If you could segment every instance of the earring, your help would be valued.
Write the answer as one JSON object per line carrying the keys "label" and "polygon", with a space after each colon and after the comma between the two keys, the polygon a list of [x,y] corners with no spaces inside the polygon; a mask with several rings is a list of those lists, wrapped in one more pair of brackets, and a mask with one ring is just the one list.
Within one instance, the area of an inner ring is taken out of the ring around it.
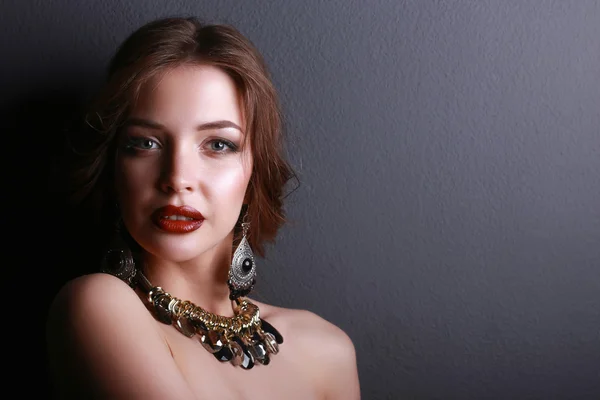
{"label": "earring", "polygon": [[230,291],[229,299],[234,300],[239,297],[245,296],[249,294],[253,288],[256,282],[256,267],[253,253],[247,239],[247,233],[250,226],[249,222],[246,222],[248,215],[246,212],[241,226],[243,235],[240,242],[234,252],[228,276],[228,284]]}
{"label": "earring", "polygon": [[126,232],[121,218],[120,216],[115,224],[114,235],[103,257],[100,270],[102,272],[111,274],[123,280],[131,286],[134,285],[133,279],[136,273],[134,258],[130,248],[126,242],[125,237]]}

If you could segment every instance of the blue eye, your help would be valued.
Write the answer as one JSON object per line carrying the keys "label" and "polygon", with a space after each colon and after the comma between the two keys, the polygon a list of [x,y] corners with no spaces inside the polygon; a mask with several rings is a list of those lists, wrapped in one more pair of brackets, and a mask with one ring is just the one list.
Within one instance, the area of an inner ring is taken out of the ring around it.
{"label": "blue eye", "polygon": [[214,152],[220,153],[229,151],[233,152],[237,151],[237,146],[232,143],[229,141],[221,139],[215,139],[217,140],[212,140],[209,144],[209,149]]}

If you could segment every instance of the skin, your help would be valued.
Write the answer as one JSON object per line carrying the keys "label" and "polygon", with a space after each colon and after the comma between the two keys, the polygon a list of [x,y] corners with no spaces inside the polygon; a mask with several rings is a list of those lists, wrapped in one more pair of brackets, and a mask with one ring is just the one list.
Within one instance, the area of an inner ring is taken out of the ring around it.
{"label": "skin", "polygon": [[[248,146],[241,147],[244,132],[242,109],[234,83],[224,72],[212,66],[181,66],[168,71],[147,84],[130,116],[128,127],[120,134],[116,165],[116,190],[125,226],[144,250],[144,272],[151,282],[179,298],[189,300],[215,314],[233,316],[226,283],[232,252],[232,232],[245,199],[252,168],[252,156]],[[107,274],[98,273],[83,276],[68,282],[59,292],[50,309],[47,334],[52,375],[62,398],[109,399],[307,399],[360,399],[355,349],[349,337],[341,329],[312,312],[278,307],[251,300],[259,306],[261,315],[281,332],[285,340],[268,366],[256,365],[252,370],[244,370],[229,363],[220,363],[204,349],[196,337],[188,338],[171,326],[156,321],[140,299],[142,295],[117,278]],[[166,233],[156,228],[150,217],[154,210],[167,204],[188,205],[200,211],[206,219],[198,230],[183,234]],[[241,128],[197,129],[199,125],[227,120]]]}

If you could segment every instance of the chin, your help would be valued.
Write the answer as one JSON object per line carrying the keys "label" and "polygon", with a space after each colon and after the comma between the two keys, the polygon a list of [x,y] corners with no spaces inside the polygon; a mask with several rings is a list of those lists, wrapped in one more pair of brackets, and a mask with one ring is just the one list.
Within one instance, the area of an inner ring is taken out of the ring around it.
{"label": "chin", "polygon": [[214,248],[218,244],[211,241],[207,241],[206,238],[200,238],[192,234],[183,235],[155,236],[144,238],[138,242],[145,251],[159,258],[175,262],[183,262],[191,260],[198,257]]}

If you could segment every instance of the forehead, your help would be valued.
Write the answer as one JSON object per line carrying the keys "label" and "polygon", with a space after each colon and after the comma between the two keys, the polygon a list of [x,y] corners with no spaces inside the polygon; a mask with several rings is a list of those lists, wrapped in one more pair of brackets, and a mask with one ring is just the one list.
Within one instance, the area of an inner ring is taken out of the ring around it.
{"label": "forehead", "polygon": [[228,120],[238,125],[243,126],[240,95],[233,80],[223,71],[216,67],[208,65],[185,65],[168,69],[156,75],[142,85],[136,102],[130,112],[130,116],[151,119],[161,124],[178,128],[185,128],[192,125],[220,120]]}

